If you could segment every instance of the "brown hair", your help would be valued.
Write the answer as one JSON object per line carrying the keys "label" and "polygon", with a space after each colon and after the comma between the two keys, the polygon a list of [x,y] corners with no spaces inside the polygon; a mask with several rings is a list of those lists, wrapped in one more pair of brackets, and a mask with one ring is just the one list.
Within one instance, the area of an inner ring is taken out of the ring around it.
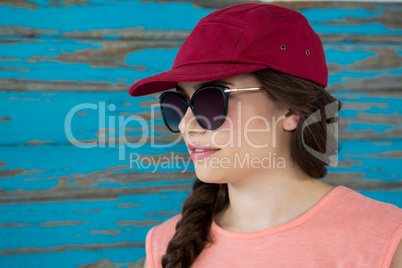
{"label": "brown hair", "polygon": [[[329,156],[335,155],[339,152],[338,140],[332,124],[337,121],[336,113],[341,109],[341,102],[329,94],[324,87],[314,82],[282,73],[271,69],[264,69],[254,73],[263,85],[269,97],[273,99],[276,104],[291,108],[299,113],[300,119],[298,126],[294,131],[291,147],[292,160],[305,172],[309,175],[316,178],[323,178],[327,172],[326,166],[329,162]],[[168,244],[166,253],[162,258],[162,267],[167,268],[187,268],[191,266],[205,247],[213,242],[210,236],[210,228],[214,215],[223,210],[229,203],[227,184],[205,183],[195,178],[191,195],[183,202],[182,216],[176,225],[176,232]],[[324,157],[317,158],[306,149],[306,145],[319,153]],[[314,123],[307,122],[306,120],[319,113]],[[337,105],[335,110],[327,110],[328,105],[333,103]]]}

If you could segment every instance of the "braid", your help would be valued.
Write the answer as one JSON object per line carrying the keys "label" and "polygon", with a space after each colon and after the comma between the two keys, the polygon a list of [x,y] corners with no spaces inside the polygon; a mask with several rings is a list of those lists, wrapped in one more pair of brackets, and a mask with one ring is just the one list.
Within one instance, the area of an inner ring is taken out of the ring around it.
{"label": "braid", "polygon": [[210,235],[210,228],[214,215],[223,209],[228,202],[227,184],[217,184],[205,183],[196,178],[193,185],[193,192],[186,200],[183,205],[182,214],[182,218],[176,223],[176,233],[170,241],[165,254],[162,258],[162,267],[167,268],[185,268],[190,267],[207,244],[213,242]]}

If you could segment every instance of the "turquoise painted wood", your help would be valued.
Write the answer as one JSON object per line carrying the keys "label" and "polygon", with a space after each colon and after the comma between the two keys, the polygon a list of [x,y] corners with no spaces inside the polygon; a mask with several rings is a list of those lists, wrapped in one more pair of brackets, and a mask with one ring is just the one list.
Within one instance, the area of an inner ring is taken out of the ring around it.
{"label": "turquoise painted wood", "polygon": [[[171,1],[75,0],[57,1],[37,0],[0,1],[0,120],[0,267],[142,267],[145,255],[144,242],[147,230],[180,212],[181,205],[190,191],[194,177],[194,168],[181,138],[168,132],[164,126],[157,105],[157,94],[136,98],[130,97],[127,92],[130,85],[137,80],[170,69],[177,51],[199,19],[215,10],[226,6],[229,1]],[[402,8],[401,3],[289,2],[281,5],[296,9],[304,14],[323,40],[330,73],[328,90],[344,103],[340,123],[341,150],[338,167],[331,167],[325,181],[334,185],[341,184],[352,188],[367,196],[402,207],[402,119],[401,75],[402,71],[402,26],[399,19]],[[229,4],[243,3],[247,1],[233,1]]]}

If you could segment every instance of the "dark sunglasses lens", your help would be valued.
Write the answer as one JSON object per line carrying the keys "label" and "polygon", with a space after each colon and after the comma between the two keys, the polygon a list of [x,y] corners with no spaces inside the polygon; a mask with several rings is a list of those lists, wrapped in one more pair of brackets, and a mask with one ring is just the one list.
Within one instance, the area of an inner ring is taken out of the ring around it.
{"label": "dark sunglasses lens", "polygon": [[222,124],[225,119],[224,117],[225,113],[225,100],[223,92],[219,88],[215,87],[208,87],[198,92],[194,99],[194,111],[200,124],[208,129],[216,129]]}
{"label": "dark sunglasses lens", "polygon": [[161,105],[162,112],[165,122],[172,131],[177,132],[179,131],[179,125],[181,121],[184,116],[185,110],[185,104],[183,100],[178,96],[174,94],[167,94],[162,98]]}

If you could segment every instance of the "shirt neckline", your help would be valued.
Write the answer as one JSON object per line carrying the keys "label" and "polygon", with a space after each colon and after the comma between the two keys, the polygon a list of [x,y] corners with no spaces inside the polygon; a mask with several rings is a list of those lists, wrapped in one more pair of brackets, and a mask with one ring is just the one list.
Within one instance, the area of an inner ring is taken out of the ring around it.
{"label": "shirt neckline", "polygon": [[224,229],[217,224],[213,218],[211,225],[211,232],[220,235],[233,238],[242,239],[251,239],[258,238],[270,235],[290,229],[295,227],[307,221],[317,213],[331,201],[334,197],[338,195],[342,192],[348,188],[344,186],[340,185],[335,187],[329,192],[309,210],[305,213],[299,217],[287,223],[260,231],[250,232],[237,232],[231,231]]}

